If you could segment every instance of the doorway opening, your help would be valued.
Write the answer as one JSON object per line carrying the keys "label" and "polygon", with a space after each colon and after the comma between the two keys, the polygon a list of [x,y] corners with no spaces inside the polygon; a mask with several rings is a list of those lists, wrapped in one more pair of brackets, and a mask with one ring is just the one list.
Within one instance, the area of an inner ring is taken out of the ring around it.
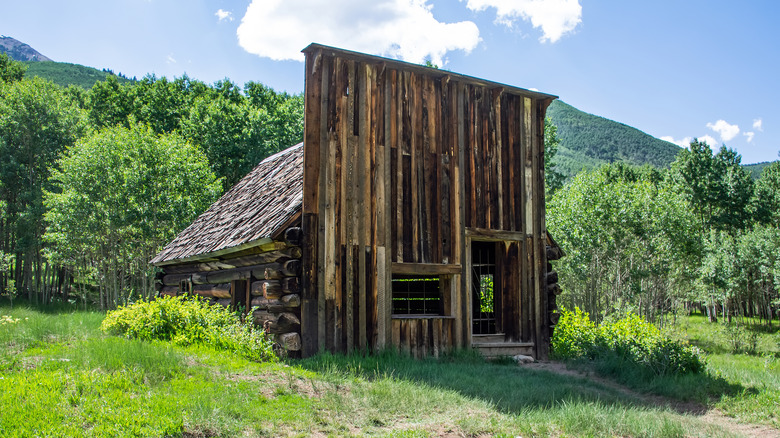
{"label": "doorway opening", "polygon": [[499,290],[496,275],[496,243],[490,242],[472,241],[471,246],[472,251],[471,258],[472,308],[472,335],[486,335],[499,333],[496,315],[498,314]]}

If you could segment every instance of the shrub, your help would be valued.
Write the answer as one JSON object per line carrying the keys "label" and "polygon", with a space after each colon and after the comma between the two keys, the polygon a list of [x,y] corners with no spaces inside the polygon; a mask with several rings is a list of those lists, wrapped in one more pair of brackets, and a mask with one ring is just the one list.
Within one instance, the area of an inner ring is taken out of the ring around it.
{"label": "shrub", "polygon": [[576,359],[605,360],[616,359],[621,362],[632,363],[657,375],[696,373],[703,372],[706,366],[700,350],[681,341],[676,340],[662,333],[658,328],[632,313],[615,320],[605,320],[597,326],[591,321],[587,313],[576,307],[574,311],[563,309],[558,323],[555,328],[551,342],[553,357],[564,359]]}
{"label": "shrub", "polygon": [[181,297],[162,297],[153,301],[140,301],[108,312],[100,327],[104,332],[149,341],[155,340],[170,341],[178,345],[205,344],[221,350],[234,352],[249,359],[259,361],[273,359],[273,343],[266,338],[263,330],[241,321],[237,315],[218,305],[209,305],[204,299]]}

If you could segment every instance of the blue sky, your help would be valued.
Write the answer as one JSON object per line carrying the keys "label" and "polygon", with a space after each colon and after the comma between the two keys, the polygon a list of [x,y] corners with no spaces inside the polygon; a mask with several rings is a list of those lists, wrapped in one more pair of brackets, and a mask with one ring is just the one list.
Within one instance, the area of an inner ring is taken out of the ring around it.
{"label": "blue sky", "polygon": [[780,149],[780,26],[780,2],[769,0],[728,1],[524,0],[204,0],[87,0],[49,1],[25,0],[4,3],[0,17],[0,33],[21,40],[54,60],[104,68],[139,78],[149,73],[170,78],[186,75],[210,83],[226,77],[240,84],[254,80],[294,94],[303,90],[303,65],[298,52],[311,41],[418,62],[430,58],[448,70],[549,93],[582,110],[633,126],[654,136],[682,144],[697,136],[717,148],[724,143],[741,154],[745,163],[777,160]]}

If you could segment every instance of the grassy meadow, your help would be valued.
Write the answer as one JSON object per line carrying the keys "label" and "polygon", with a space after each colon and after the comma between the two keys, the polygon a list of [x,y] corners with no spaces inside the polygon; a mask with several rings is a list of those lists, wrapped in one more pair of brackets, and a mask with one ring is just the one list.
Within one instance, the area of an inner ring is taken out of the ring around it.
{"label": "grassy meadow", "polygon": [[[777,427],[780,373],[775,332],[760,333],[762,355],[731,355],[725,336],[698,317],[688,317],[678,326],[682,337],[713,351],[708,357],[711,375],[631,385],[629,377],[600,369],[609,379],[591,379],[575,373],[561,374],[536,368],[520,367],[508,361],[486,362],[466,351],[437,360],[418,361],[392,354],[335,356],[326,354],[299,361],[251,362],[238,355],[202,347],[180,347],[167,343],[137,341],[103,334],[98,328],[105,315],[65,308],[38,310],[17,306],[0,306],[0,437],[117,436],[184,437],[241,436],[603,436],[733,436],[734,430],[676,406],[676,402],[703,403],[739,420]],[[614,381],[621,381],[636,391],[626,391]],[[688,393],[669,388],[702,388]],[[647,392],[666,396],[649,399]]]}

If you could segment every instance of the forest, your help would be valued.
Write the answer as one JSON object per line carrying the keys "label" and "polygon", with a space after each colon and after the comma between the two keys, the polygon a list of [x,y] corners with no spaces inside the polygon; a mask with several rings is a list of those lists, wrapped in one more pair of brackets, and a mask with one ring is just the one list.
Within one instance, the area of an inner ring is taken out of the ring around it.
{"label": "forest", "polygon": [[0,294],[13,298],[22,296],[37,304],[61,300],[108,309],[151,294],[154,272],[147,262],[160,249],[263,158],[300,141],[303,129],[303,96],[277,92],[261,83],[250,82],[241,87],[227,79],[209,85],[185,76],[171,80],[150,75],[136,82],[126,81],[111,75],[88,89],[73,86],[63,87],[37,77],[25,78],[25,65],[0,54],[0,241]]}
{"label": "forest", "polygon": [[[254,81],[241,87],[227,79],[209,85],[185,76],[171,80],[149,76],[137,81],[123,81],[111,75],[89,88],[63,87],[39,78],[24,78],[25,66],[0,54],[0,231],[0,292],[12,298],[25,297],[34,302],[68,300],[107,309],[153,294],[154,270],[146,263],[160,248],[265,157],[300,141],[303,129],[303,97],[279,92]],[[582,172],[566,181],[556,158],[560,142],[557,131],[573,132],[568,125],[558,128],[549,119],[545,130],[547,201],[547,226],[567,255],[555,264],[563,291],[557,302],[570,309],[579,307],[598,320],[633,312],[662,325],[682,312],[703,311],[713,320],[755,317],[767,324],[780,316],[780,162],[766,166],[756,181],[741,164],[741,157],[725,145],[716,150],[698,140],[678,153],[669,166],[638,166],[619,161]],[[642,161],[636,146],[625,145],[635,159]]]}
{"label": "forest", "polygon": [[557,263],[564,292],[558,302],[569,308],[580,307],[598,320],[617,315],[635,313],[662,325],[684,312],[701,311],[713,322],[720,318],[739,327],[750,319],[770,326],[778,316],[780,277],[780,163],[776,161],[764,169],[756,182],[740,164],[741,157],[723,145],[716,153],[708,144],[694,140],[688,148],[681,151],[668,169],[632,166],[622,163],[604,164],[596,170],[579,174],[552,195],[547,205],[547,227],[568,255]]}

